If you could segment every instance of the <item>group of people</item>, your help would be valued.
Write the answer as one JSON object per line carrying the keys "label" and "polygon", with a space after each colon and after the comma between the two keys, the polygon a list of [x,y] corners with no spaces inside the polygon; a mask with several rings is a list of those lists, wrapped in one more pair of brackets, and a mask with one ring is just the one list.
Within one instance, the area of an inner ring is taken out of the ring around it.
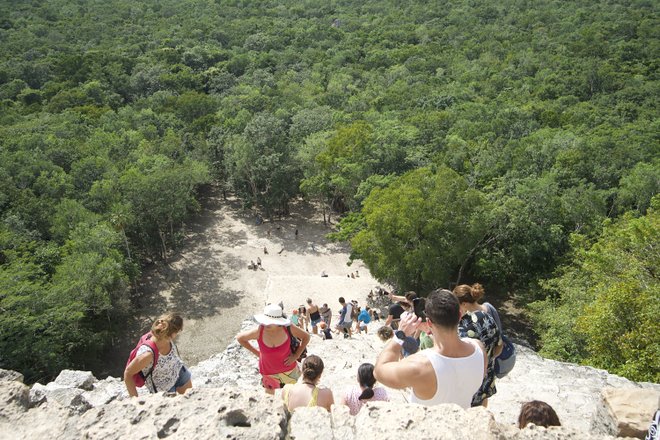
{"label": "group of people", "polygon": [[[291,411],[302,406],[320,406],[330,411],[331,406],[335,401],[333,393],[330,389],[318,386],[324,369],[324,363],[318,355],[307,356],[300,364],[296,361],[302,355],[312,336],[298,325],[294,325],[284,314],[280,305],[268,304],[262,313],[254,316],[258,326],[237,335],[237,342],[258,357],[262,385],[267,393],[274,394],[277,389],[282,389],[281,396],[286,407]],[[384,388],[375,387],[376,380],[373,374],[374,368],[372,364],[364,363],[357,371],[357,384],[340,397],[339,402],[349,406],[350,412],[356,414],[365,401],[388,400],[387,394]],[[320,318],[311,320],[312,328],[326,323]],[[307,304],[314,307],[312,300],[308,299]],[[258,343],[256,348],[252,343],[253,339]],[[298,343],[293,343],[294,338],[299,339]],[[309,315],[314,314],[307,309]],[[296,351],[291,350],[296,345]],[[341,297],[340,302],[345,303]]]}
{"label": "group of people", "polygon": [[[301,359],[312,336],[307,330],[311,326],[313,334],[330,332],[332,313],[326,303],[319,307],[309,298],[288,319],[280,305],[270,304],[254,317],[258,325],[237,335],[238,343],[257,357],[262,386],[269,395],[280,389],[283,403],[290,412],[300,407],[320,406],[329,411],[334,403],[346,404],[353,416],[369,401],[389,401],[386,388],[375,386],[377,382],[392,389],[409,389],[409,402],[425,405],[454,403],[464,408],[488,404],[488,399],[496,393],[494,363],[501,350],[501,324],[496,310],[489,303],[479,304],[485,292],[480,284],[458,286],[451,291],[444,289],[433,290],[426,298],[419,298],[413,291],[401,296],[390,294],[390,298],[404,310],[399,314],[390,308],[386,324],[378,329],[378,335],[386,342],[374,364],[364,363],[356,370],[356,383],[336,397],[333,391],[320,385],[325,363],[319,356],[313,354]],[[129,395],[137,396],[135,376],[139,374],[150,392],[170,391],[182,394],[192,387],[192,377],[179,355],[174,340],[183,329],[183,318],[171,313],[160,316],[153,324],[149,335],[150,343],[136,347],[137,352],[125,369],[124,379]],[[547,403],[536,400],[523,404],[518,421],[520,429],[531,423],[542,426],[557,426],[561,424],[556,413]],[[352,335],[355,302],[339,297],[341,308],[335,330]],[[369,323],[371,315],[366,307],[358,313],[364,317],[358,321],[357,332],[361,322]]]}

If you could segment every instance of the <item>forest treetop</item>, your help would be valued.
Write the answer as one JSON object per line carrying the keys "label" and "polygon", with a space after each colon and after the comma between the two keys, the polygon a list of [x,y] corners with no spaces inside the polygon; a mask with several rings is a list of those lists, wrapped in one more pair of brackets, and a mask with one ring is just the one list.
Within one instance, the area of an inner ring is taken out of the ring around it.
{"label": "forest treetop", "polygon": [[[209,182],[237,195],[245,205],[269,217],[288,212],[288,202],[302,195],[342,219],[334,238],[350,240],[356,257],[362,258],[378,278],[421,292],[475,278],[489,286],[512,286],[526,301],[541,300],[541,310],[571,310],[566,278],[573,265],[592,260],[591,249],[609,249],[623,231],[653,221],[652,201],[659,188],[658,62],[660,51],[658,4],[650,1],[410,1],[323,2],[318,0],[277,2],[187,0],[105,1],[4,1],[0,2],[0,326],[0,366],[22,370],[31,381],[67,366],[84,367],[91,353],[105,349],[91,340],[109,341],[116,325],[138,304],[139,294],[133,287],[144,262],[166,259],[181,241],[186,218],[199,208],[199,194]],[[658,372],[633,365],[640,352],[623,365],[570,346],[570,340],[588,339],[600,347],[583,319],[557,313],[557,322],[539,321],[541,340],[549,355],[622,371],[630,377],[658,381]],[[613,304],[582,283],[586,298],[579,308],[593,317]],[[650,310],[644,305],[637,320],[626,320],[626,331],[637,335]],[[646,258],[642,252],[630,254],[631,261]]]}

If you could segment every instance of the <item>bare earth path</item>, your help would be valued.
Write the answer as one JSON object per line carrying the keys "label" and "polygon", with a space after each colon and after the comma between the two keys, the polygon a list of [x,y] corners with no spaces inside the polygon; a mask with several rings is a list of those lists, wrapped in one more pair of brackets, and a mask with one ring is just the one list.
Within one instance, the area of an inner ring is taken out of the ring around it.
{"label": "bare earth path", "polygon": [[[365,305],[367,293],[378,284],[370,275],[366,267],[358,261],[347,267],[349,251],[345,245],[330,242],[324,237],[331,229],[323,224],[322,217],[303,201],[292,207],[292,215],[281,220],[256,225],[254,214],[240,209],[240,204],[235,200],[223,201],[220,195],[212,192],[203,203],[204,209],[189,227],[183,247],[169,262],[168,266],[156,266],[145,272],[141,288],[143,305],[149,304],[149,316],[143,316],[145,323],[166,309],[180,312],[186,321],[178,342],[182,357],[190,366],[223,351],[239,330],[241,322],[248,316],[261,311],[266,303],[283,301],[288,313],[310,297],[319,305],[327,302],[335,316],[339,309],[338,298],[354,299]],[[262,269],[250,271],[248,264],[256,260],[261,257]],[[349,278],[348,274],[359,270],[359,278]],[[322,270],[328,274],[327,278],[320,277]],[[297,227],[299,232],[297,240],[294,233]]]}

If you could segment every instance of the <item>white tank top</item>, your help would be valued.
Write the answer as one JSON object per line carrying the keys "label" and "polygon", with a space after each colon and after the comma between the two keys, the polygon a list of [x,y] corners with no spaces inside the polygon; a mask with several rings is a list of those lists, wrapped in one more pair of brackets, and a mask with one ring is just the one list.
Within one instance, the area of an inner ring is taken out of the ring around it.
{"label": "white tank top", "polygon": [[432,348],[420,352],[429,359],[435,371],[437,388],[434,396],[427,400],[421,399],[415,395],[414,390],[411,389],[410,402],[430,406],[445,403],[455,403],[464,408],[470,408],[473,395],[477,392],[482,383],[484,376],[484,359],[482,350],[476,343],[468,338],[464,338],[463,341],[470,343],[475,347],[474,353],[466,357],[456,358],[447,357],[438,353]]}

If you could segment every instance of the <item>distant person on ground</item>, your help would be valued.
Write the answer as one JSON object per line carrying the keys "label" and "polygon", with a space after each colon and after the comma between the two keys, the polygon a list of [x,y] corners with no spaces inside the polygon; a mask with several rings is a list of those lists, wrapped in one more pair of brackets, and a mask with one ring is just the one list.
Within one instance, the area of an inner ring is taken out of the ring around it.
{"label": "distant person on ground", "polygon": [[488,309],[477,302],[484,296],[484,289],[480,284],[476,283],[470,286],[464,284],[455,287],[453,291],[459,302],[462,316],[459,323],[459,336],[479,339],[485,347],[488,358],[487,372],[481,387],[475,395],[472,402],[472,406],[482,406],[487,407],[489,397],[496,393],[495,378],[495,359],[502,351],[502,342],[499,328],[493,317],[488,313]]}
{"label": "distant person on ground", "polygon": [[351,415],[357,415],[364,404],[371,401],[390,401],[385,389],[381,387],[374,387],[376,380],[373,375],[374,365],[369,363],[363,363],[358,369],[357,379],[358,385],[351,387],[341,398],[339,403],[348,406]]}
{"label": "distant person on ground", "polygon": [[548,404],[542,401],[534,400],[523,404],[518,419],[518,425],[520,429],[524,428],[530,423],[540,426],[546,427],[553,426],[561,426],[558,416],[553,408]]}
{"label": "distant person on ground", "polygon": [[334,401],[333,393],[330,389],[318,386],[322,374],[324,369],[324,364],[320,357],[316,355],[310,355],[304,361],[302,365],[302,378],[297,384],[287,384],[282,391],[282,398],[285,406],[290,413],[300,407],[313,407],[318,406],[324,408],[329,412]]}
{"label": "distant person on ground", "polygon": [[327,303],[324,303],[319,309],[319,311],[323,320],[327,325],[331,329],[332,313],[331,309],[328,307]]}
{"label": "distant person on ground", "polygon": [[[396,389],[411,388],[409,402],[425,405],[435,405],[443,403],[455,403],[464,408],[470,408],[474,393],[480,388],[486,370],[487,358],[483,345],[479,340],[458,337],[458,327],[460,308],[457,298],[449,290],[439,289],[427,296],[425,311],[427,322],[411,314],[401,320],[399,332],[387,343],[378,357],[374,372],[375,378],[385,386]],[[400,336],[409,337],[421,326],[431,331],[435,342],[434,347],[416,353],[402,359],[402,347],[406,341]]]}
{"label": "distant person on ground", "polygon": [[307,309],[308,319],[311,325],[313,334],[318,334],[318,325],[322,320],[319,308],[312,300],[312,299],[308,297],[306,301],[308,305]]}
{"label": "distant person on ground", "polygon": [[[289,320],[283,316],[282,308],[274,304],[269,304],[264,309],[262,314],[258,314],[253,317],[259,325],[255,328],[239,333],[236,338],[239,344],[259,358],[259,371],[262,376],[262,384],[268,394],[274,394],[274,390],[282,387],[286,384],[295,383],[300,376],[300,370],[296,362],[309,342],[311,336],[298,327],[291,324]],[[300,339],[300,343],[295,353],[291,352],[291,335]],[[257,349],[249,342],[256,339],[258,346]],[[289,327],[289,332],[285,327]]]}
{"label": "distant person on ground", "polygon": [[171,313],[166,313],[152,323],[150,340],[154,342],[158,350],[157,363],[153,365],[155,354],[150,346],[144,345],[139,347],[135,357],[127,366],[124,372],[124,381],[129,395],[134,397],[138,395],[133,376],[141,371],[146,378],[145,384],[151,393],[162,392],[176,392],[182,394],[192,387],[191,374],[184,364],[179,355],[174,341],[183,329],[183,320],[181,316]]}
{"label": "distant person on ground", "polygon": [[339,321],[336,327],[338,333],[344,333],[345,337],[352,338],[352,329],[351,331],[352,323],[352,306],[351,302],[347,303],[343,297],[339,297],[339,302],[342,307],[340,312]]}

